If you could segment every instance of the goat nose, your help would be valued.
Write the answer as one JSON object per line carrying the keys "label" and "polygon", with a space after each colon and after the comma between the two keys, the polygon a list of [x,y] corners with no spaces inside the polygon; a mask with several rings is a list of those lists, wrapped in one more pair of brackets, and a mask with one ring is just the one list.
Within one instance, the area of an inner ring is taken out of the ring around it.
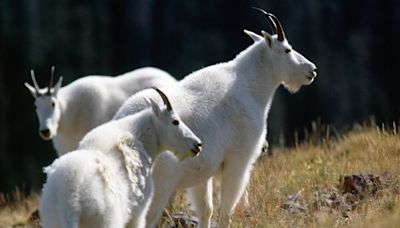
{"label": "goat nose", "polygon": [[41,137],[42,135],[44,138],[48,138],[50,135],[50,130],[48,129],[42,129],[44,130],[40,130]]}
{"label": "goat nose", "polygon": [[317,68],[315,67],[311,70],[311,74],[315,77],[317,76]]}
{"label": "goat nose", "polygon": [[200,153],[202,144],[200,143],[195,143],[193,144],[194,148],[191,149],[191,150],[195,156]]}
{"label": "goat nose", "polygon": [[202,144],[201,143],[197,143],[196,145],[195,143],[195,147],[198,151],[199,153],[202,149]]}

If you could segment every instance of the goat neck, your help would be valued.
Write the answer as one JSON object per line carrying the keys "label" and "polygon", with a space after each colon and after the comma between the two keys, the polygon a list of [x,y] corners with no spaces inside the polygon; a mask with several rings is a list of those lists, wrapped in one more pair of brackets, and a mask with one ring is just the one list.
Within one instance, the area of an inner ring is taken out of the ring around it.
{"label": "goat neck", "polygon": [[[154,125],[151,115],[153,114],[147,110],[145,110],[140,113],[140,115],[135,115],[134,119],[129,125],[129,131],[134,135],[136,139],[142,142],[143,146],[143,147],[151,159],[154,160],[157,155],[159,151],[159,145],[158,136],[156,131]],[[145,118],[141,117],[138,116],[145,116]]]}
{"label": "goat neck", "polygon": [[[63,119],[68,118],[72,119],[77,117],[75,116],[70,116],[74,113],[78,113],[77,112],[76,110],[71,110],[71,108],[74,108],[74,105],[69,105],[68,96],[65,96],[63,90],[60,90],[57,95],[57,102],[59,106],[60,112],[61,113],[59,122],[58,131],[59,132],[64,132],[66,128],[69,131],[70,128],[76,128],[77,126],[69,124],[64,124],[67,123],[71,123],[71,121],[66,121]],[[76,123],[74,124],[78,124],[80,123]]]}
{"label": "goat neck", "polygon": [[258,103],[263,107],[269,106],[274,94],[275,90],[279,87],[280,83],[275,77],[273,73],[273,64],[269,57],[265,42],[261,41],[260,42],[256,42],[240,53],[236,57],[232,62],[235,66],[237,76],[235,85],[242,88],[238,91],[243,91],[253,97],[257,103]]}

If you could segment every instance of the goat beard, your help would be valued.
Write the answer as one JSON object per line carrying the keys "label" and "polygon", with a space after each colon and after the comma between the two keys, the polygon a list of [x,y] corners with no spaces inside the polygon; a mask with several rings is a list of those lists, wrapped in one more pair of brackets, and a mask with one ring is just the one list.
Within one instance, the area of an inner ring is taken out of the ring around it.
{"label": "goat beard", "polygon": [[282,83],[284,87],[285,88],[292,94],[296,93],[297,92],[298,92],[302,85],[294,85],[288,84],[284,82]]}

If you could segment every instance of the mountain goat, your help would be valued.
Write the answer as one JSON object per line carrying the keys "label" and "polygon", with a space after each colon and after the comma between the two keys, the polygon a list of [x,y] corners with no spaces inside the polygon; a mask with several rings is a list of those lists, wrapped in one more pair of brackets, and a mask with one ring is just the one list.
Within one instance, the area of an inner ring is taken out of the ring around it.
{"label": "mountain goat", "polygon": [[[178,83],[178,88],[170,88],[164,87],[163,90],[175,105],[175,110],[185,123],[204,141],[202,153],[197,157],[173,164],[167,155],[161,154],[153,167],[154,195],[146,220],[150,227],[155,226],[170,196],[178,189],[187,188],[190,201],[200,219],[199,227],[209,227],[213,208],[212,201],[212,177],[220,178],[220,193],[221,197],[219,227],[229,227],[234,209],[247,185],[253,164],[260,154],[266,135],[266,121],[274,93],[281,84],[293,94],[303,86],[311,84],[317,75],[315,65],[292,48],[285,36],[284,31],[279,21],[274,15],[261,10],[265,15],[274,35],[262,31],[262,36],[249,31],[245,31],[255,42],[230,61],[213,65],[191,73]],[[121,107],[114,118],[118,119],[141,110],[148,106],[141,97],[150,97],[154,99],[158,99],[156,94],[150,90],[144,90],[130,97]],[[167,172],[164,167],[171,167]]]}
{"label": "mountain goat", "polygon": [[25,85],[31,93],[35,100],[36,113],[39,121],[39,134],[45,140],[53,140],[53,144],[59,156],[67,152],[76,149],[80,140],[90,130],[97,126],[110,120],[123,102],[131,95],[143,89],[176,83],[176,80],[166,72],[156,68],[148,67],[137,69],[116,77],[100,76],[86,76],[75,81],[64,87],[61,87],[62,81],[62,76],[53,88],[52,84],[54,73],[54,68],[52,66],[51,77],[47,88],[40,89],[36,80],[33,70],[31,70],[31,75],[34,87],[25,82]]}
{"label": "mountain goat", "polygon": [[180,119],[175,113],[164,93],[155,88],[161,97],[166,107],[161,109],[152,99],[148,100],[152,108],[144,110],[133,115],[101,125],[90,131],[80,142],[78,150],[68,153],[55,160],[49,167],[45,168],[47,175],[47,182],[44,186],[39,208],[39,212],[43,228],[54,228],[63,227],[74,228],[81,227],[111,228],[136,227],[145,227],[145,216],[150,202],[152,191],[151,168],[152,162],[160,152],[171,149],[180,159],[196,156],[201,150],[201,141]]}

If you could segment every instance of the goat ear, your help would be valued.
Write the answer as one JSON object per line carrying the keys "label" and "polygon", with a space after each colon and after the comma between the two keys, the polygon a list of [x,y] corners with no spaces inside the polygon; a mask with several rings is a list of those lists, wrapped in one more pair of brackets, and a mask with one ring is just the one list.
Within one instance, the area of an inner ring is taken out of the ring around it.
{"label": "goat ear", "polygon": [[24,84],[25,86],[30,92],[35,99],[37,96],[35,88],[30,85],[29,83],[25,82]]}
{"label": "goat ear", "polygon": [[61,75],[58,81],[54,87],[53,91],[53,95],[57,95],[58,92],[62,85],[63,78]]}
{"label": "goat ear", "polygon": [[266,40],[267,43],[270,48],[272,47],[272,36],[268,33],[264,31],[261,31],[262,35],[263,35],[265,40]]}
{"label": "goat ear", "polygon": [[245,29],[243,30],[245,34],[246,34],[255,42],[257,42],[263,39],[263,37],[251,31]]}
{"label": "goat ear", "polygon": [[158,105],[154,100],[150,98],[146,98],[146,99],[150,104],[152,108],[153,113],[158,117],[159,116],[160,116],[161,111],[159,106]]}

